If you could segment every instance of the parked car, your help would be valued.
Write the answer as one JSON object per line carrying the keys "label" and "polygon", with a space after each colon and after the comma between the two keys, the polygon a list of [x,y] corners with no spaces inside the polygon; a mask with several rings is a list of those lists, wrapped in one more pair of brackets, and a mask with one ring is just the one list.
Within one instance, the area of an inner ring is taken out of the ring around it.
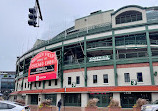
{"label": "parked car", "polygon": [[153,103],[144,105],[141,107],[141,111],[158,111],[158,100],[154,101]]}
{"label": "parked car", "polygon": [[24,106],[18,103],[9,101],[0,101],[0,111],[30,111],[30,108],[28,106]]}

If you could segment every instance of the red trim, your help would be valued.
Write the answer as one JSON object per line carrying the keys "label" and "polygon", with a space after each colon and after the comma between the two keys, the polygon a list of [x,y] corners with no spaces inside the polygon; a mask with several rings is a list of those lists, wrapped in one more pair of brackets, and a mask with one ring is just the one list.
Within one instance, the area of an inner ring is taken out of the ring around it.
{"label": "red trim", "polygon": [[140,63],[136,64],[127,64],[117,65],[117,68],[125,68],[138,67],[149,67],[149,63]]}
{"label": "red trim", "polygon": [[153,62],[153,66],[158,66],[158,62]]}
{"label": "red trim", "polygon": [[65,70],[64,73],[77,72],[84,71],[84,69],[82,67],[81,69],[77,69]]}
{"label": "red trim", "polygon": [[[158,92],[158,86],[110,86],[108,87],[86,87],[70,88],[66,88],[66,92],[69,93],[81,92],[81,93],[83,92],[92,93],[103,92],[101,93],[110,92],[126,92],[124,91],[133,92],[150,92],[155,91],[153,92]],[[11,95],[20,94],[35,93],[64,93],[65,89],[63,88],[58,88],[54,89],[46,89],[36,90],[32,90],[20,91],[19,93],[19,91],[11,93]]]}
{"label": "red trim", "polygon": [[87,68],[88,71],[92,70],[96,70],[107,69],[114,69],[114,67],[112,66],[102,66],[98,67],[91,67]]}
{"label": "red trim", "polygon": [[10,93],[10,95],[16,95],[20,93],[20,91],[17,91]]}

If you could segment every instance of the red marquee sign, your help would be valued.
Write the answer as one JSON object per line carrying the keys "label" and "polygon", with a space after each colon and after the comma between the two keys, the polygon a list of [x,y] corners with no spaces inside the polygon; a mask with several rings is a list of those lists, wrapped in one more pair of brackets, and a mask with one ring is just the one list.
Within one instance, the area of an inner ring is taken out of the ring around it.
{"label": "red marquee sign", "polygon": [[46,80],[53,79],[57,79],[58,69],[58,62],[56,54],[56,52],[44,51],[39,53],[33,58],[32,59],[30,63],[28,75],[28,82],[37,81]]}

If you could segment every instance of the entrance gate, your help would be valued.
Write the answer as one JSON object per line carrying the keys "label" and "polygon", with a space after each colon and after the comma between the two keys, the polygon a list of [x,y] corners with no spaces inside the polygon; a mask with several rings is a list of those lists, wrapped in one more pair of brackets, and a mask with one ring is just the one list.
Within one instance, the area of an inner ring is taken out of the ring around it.
{"label": "entrance gate", "polygon": [[148,100],[146,101],[151,101],[151,93],[141,92],[143,93],[135,92],[130,92],[128,93],[120,93],[121,104],[122,108],[131,108],[135,105],[133,104],[136,104],[136,101],[140,98]]}
{"label": "entrance gate", "polygon": [[32,94],[31,97],[31,104],[37,105],[38,103],[38,95],[36,94]]}

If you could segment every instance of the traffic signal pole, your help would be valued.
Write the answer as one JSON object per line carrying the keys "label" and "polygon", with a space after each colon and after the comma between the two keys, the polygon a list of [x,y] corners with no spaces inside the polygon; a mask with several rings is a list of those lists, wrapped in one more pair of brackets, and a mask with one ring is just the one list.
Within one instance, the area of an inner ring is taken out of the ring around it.
{"label": "traffic signal pole", "polygon": [[[43,22],[43,19],[40,7],[39,2],[40,1],[36,0],[35,3],[35,4],[34,8],[29,8],[30,15],[29,13],[28,17],[29,17],[28,23],[30,26],[39,27],[39,20],[40,18]],[[39,12],[39,16],[37,16],[38,14]],[[37,20],[38,18],[38,22]],[[37,23],[38,23],[38,24],[37,25]]]}
{"label": "traffic signal pole", "polygon": [[43,19],[40,7],[39,2],[40,1],[36,0],[37,7],[39,12],[39,16],[40,14],[39,18],[43,21]]}

